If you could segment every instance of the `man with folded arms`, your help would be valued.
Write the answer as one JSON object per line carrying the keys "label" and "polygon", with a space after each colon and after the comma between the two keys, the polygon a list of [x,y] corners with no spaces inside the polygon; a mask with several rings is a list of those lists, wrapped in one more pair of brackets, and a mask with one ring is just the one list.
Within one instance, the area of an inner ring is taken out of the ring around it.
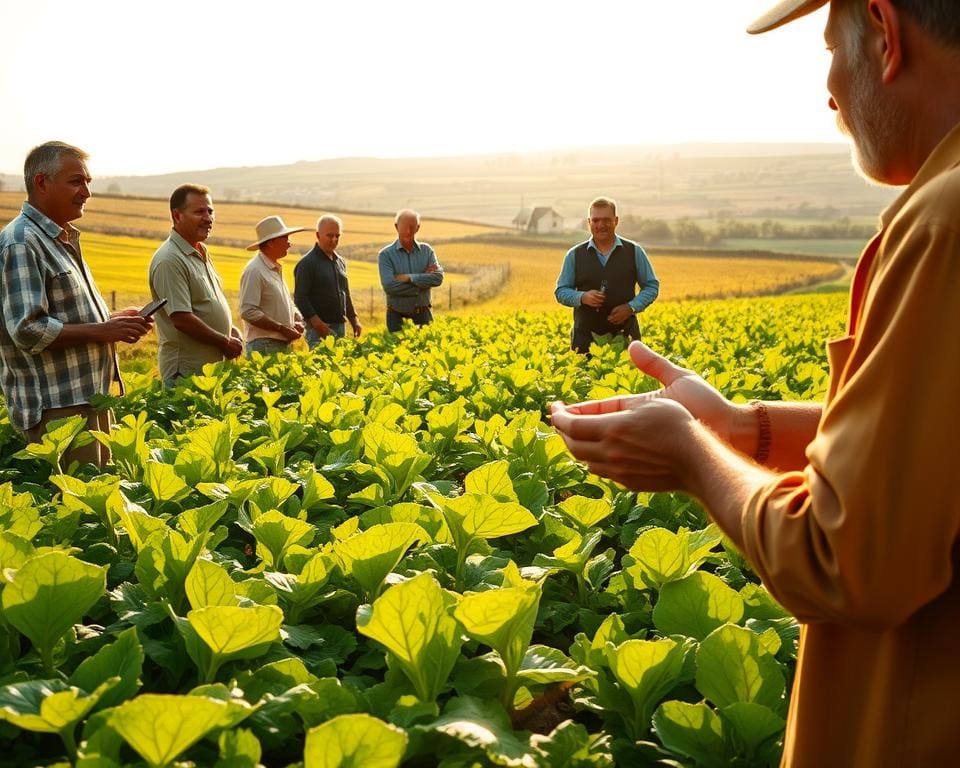
{"label": "man with folded arms", "polygon": [[[11,423],[32,442],[39,442],[51,420],[77,415],[86,416],[88,428],[108,432],[111,424],[110,411],[93,411],[89,400],[95,395],[108,394],[114,380],[123,391],[115,346],[117,342],[134,343],[152,328],[152,320],[140,316],[135,308],[110,313],[82,256],[79,232],[70,222],[82,217],[85,203],[90,198],[87,153],[64,142],[48,142],[32,149],[25,160],[24,175],[27,198],[20,214],[0,232],[0,302],[3,308],[0,323],[0,377]],[[66,467],[73,459],[103,467],[109,460],[109,450],[97,440],[65,455]]]}
{"label": "man with folded arms", "polygon": [[342,223],[338,217],[326,214],[318,218],[316,230],[316,244],[297,264],[294,271],[295,279],[294,295],[297,307],[302,315],[306,326],[305,338],[310,349],[316,346],[322,338],[332,335],[339,338],[345,336],[345,322],[349,320],[355,337],[359,337],[362,329],[353,304],[344,260],[336,250],[341,235]]}
{"label": "man with folded arms", "polygon": [[153,299],[167,299],[167,305],[156,313],[158,333],[158,361],[161,378],[168,387],[179,378],[199,372],[204,365],[238,357],[244,351],[240,331],[232,325],[231,311],[223,290],[222,281],[215,269],[204,242],[210,235],[215,217],[210,191],[204,186],[185,184],[174,190],[169,201],[173,226],[169,238],[156,250],[149,267],[149,283]]}
{"label": "man with folded arms", "polygon": [[301,337],[304,328],[301,315],[297,311],[284,280],[280,260],[288,253],[291,243],[288,235],[307,230],[303,227],[287,227],[280,216],[268,216],[256,224],[257,241],[248,246],[246,250],[258,250],[257,255],[252,258],[243,271],[240,283],[240,312],[246,326],[246,353],[249,358],[254,351],[265,355],[288,351],[292,342]]}
{"label": "man with folded arms", "polygon": [[430,289],[443,283],[443,271],[430,244],[417,242],[415,237],[420,227],[420,215],[413,210],[405,209],[396,214],[394,225],[399,238],[379,252],[379,270],[381,283],[386,296],[386,324],[389,332],[400,331],[406,318],[418,326],[429,324],[432,320]]}
{"label": "man with folded arms", "polygon": [[[880,231],[862,253],[852,282],[847,333],[828,343],[830,381],[825,403],[772,402],[738,405],[728,401],[694,372],[680,368],[637,341],[629,347],[635,365],[665,385],[657,392],[553,408],[553,422],[574,454],[596,472],[638,491],[679,490],[698,496],[723,531],[747,556],[772,594],[801,622],[799,655],[789,708],[783,764],[792,768],[910,768],[957,765],[960,747],[956,697],[960,684],[960,496],[956,483],[960,426],[960,356],[952,346],[960,334],[960,7],[955,0],[831,0],[824,38],[832,59],[826,87],[841,130],[850,136],[861,173],[880,183],[906,187],[880,218]],[[787,0],[759,20],[749,31],[763,32],[826,5],[825,0]],[[817,41],[811,40],[809,67],[818,60]]]}

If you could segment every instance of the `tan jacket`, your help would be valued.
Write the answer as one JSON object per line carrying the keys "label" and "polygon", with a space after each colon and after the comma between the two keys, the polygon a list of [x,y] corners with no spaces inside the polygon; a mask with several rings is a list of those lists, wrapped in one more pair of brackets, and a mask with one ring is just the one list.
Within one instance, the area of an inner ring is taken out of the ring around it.
{"label": "tan jacket", "polygon": [[960,248],[960,126],[935,149],[911,185],[882,216],[882,230],[862,256],[852,290],[849,336],[830,342],[831,388],[818,431],[807,451],[809,464],[803,471],[784,475],[752,498],[742,517],[747,553],[770,591],[803,622],[799,660],[788,720],[784,766],[804,768],[956,765],[960,759],[960,581],[956,572],[960,495],[952,483],[960,474]]}

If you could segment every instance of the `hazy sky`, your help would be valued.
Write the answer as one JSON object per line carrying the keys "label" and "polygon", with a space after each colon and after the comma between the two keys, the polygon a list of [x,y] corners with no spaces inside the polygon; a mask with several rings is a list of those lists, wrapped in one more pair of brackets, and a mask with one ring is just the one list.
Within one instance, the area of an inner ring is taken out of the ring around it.
{"label": "hazy sky", "polygon": [[0,0],[0,28],[3,34],[0,100],[3,106],[0,172],[19,173],[27,149],[45,140],[59,138],[89,150],[93,175],[144,174],[225,166],[260,165],[358,155],[391,157],[525,151],[596,145],[750,141],[839,141],[824,84],[829,58],[822,41],[825,10],[761,37],[746,36],[744,27],[774,0],[615,0],[588,2],[565,0],[413,0],[387,2],[378,0],[199,0],[179,3],[148,0]]}

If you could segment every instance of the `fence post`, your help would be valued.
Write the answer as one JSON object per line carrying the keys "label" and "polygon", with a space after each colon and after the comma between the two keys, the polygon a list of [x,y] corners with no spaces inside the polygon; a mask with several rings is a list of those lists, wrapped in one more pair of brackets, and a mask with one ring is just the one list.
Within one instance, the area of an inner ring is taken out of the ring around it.
{"label": "fence post", "polygon": [[449,310],[453,310],[453,286],[452,281],[448,288],[449,294]]}
{"label": "fence post", "polygon": [[370,307],[369,316],[371,320],[375,317],[374,312],[374,287],[370,285]]}
{"label": "fence post", "polygon": [[112,291],[111,292],[111,307],[113,311],[116,311],[117,307],[116,300],[116,291],[114,290]]}

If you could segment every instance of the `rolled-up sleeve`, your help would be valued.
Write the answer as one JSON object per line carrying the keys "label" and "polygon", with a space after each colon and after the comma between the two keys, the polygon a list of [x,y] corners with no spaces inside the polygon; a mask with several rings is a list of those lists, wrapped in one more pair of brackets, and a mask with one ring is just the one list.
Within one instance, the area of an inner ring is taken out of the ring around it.
{"label": "rolled-up sleeve", "polygon": [[960,358],[950,346],[960,333],[960,306],[955,297],[960,282],[960,235],[948,227],[930,225],[892,234],[891,240],[905,242],[903,249],[878,265],[855,336],[845,340],[851,348],[840,370],[831,371],[841,385],[825,409],[818,434],[807,450],[808,466],[801,472],[784,475],[752,496],[742,517],[746,552],[771,593],[801,621],[831,621],[871,628],[895,627],[945,590],[953,578],[953,555],[960,525],[960,497],[953,482],[957,472],[955,446],[960,424],[957,388],[960,381]]}
{"label": "rolled-up sleeve", "polygon": [[0,286],[3,315],[2,321],[7,332],[18,348],[31,354],[39,353],[55,340],[62,330],[63,322],[49,314],[44,273],[31,251],[24,244],[12,244],[0,260],[3,266],[2,279]]}

